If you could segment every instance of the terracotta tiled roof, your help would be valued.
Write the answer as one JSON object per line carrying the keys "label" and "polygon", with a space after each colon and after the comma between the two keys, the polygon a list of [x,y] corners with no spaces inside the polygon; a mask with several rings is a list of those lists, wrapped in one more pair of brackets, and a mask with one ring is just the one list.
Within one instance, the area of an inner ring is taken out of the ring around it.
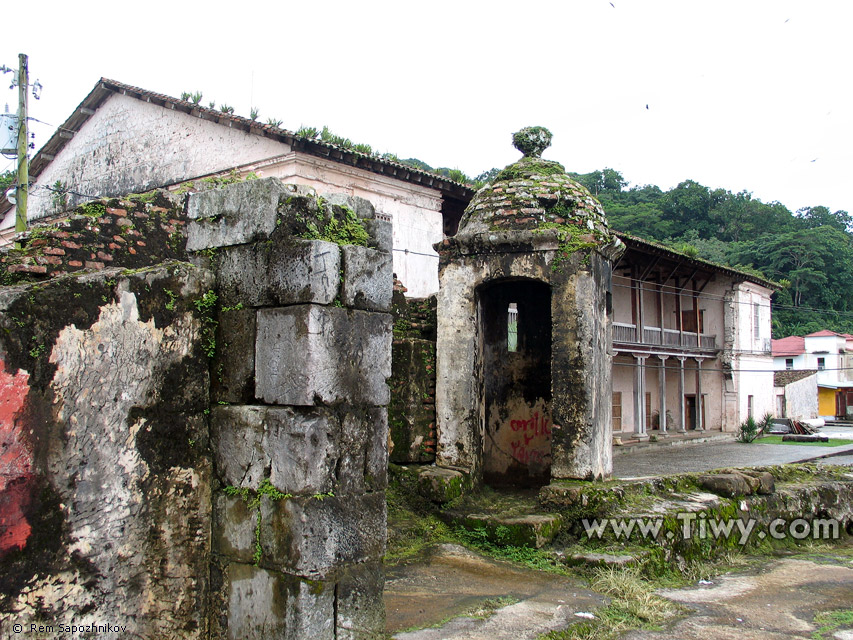
{"label": "terracotta tiled roof", "polygon": [[773,357],[790,356],[800,355],[805,353],[804,337],[800,336],[791,336],[785,338],[772,340],[772,353]]}
{"label": "terracotta tiled roof", "polygon": [[781,387],[806,378],[816,374],[818,370],[787,370],[783,371],[776,371],[774,374],[774,386]]}
{"label": "terracotta tiled roof", "polygon": [[820,330],[820,331],[809,334],[805,337],[843,337],[842,335],[832,331],[828,330]]}
{"label": "terracotta tiled roof", "polygon": [[747,281],[755,283],[773,290],[778,290],[782,287],[776,282],[742,271],[699,258],[694,258],[660,243],[637,237],[623,232],[615,231],[615,235],[623,241],[629,249],[635,249],[647,254],[661,256],[679,263],[701,269],[709,273],[723,273],[733,277],[738,281]]}

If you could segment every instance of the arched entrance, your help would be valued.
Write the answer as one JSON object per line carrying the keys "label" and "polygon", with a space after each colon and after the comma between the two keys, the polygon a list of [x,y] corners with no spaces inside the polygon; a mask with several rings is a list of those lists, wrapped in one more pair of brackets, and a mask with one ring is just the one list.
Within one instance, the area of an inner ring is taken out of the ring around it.
{"label": "arched entrance", "polygon": [[538,486],[550,482],[551,456],[551,290],[549,285],[538,280],[516,279],[492,282],[478,288],[477,295],[481,342],[482,415],[485,429],[483,444],[483,480],[491,486]]}

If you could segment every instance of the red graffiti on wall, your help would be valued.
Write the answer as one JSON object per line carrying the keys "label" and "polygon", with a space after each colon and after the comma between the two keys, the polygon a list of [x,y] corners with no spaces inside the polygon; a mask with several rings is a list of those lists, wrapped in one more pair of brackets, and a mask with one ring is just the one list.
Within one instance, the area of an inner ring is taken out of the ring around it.
{"label": "red graffiti on wall", "polygon": [[29,505],[33,476],[33,454],[25,439],[24,426],[18,416],[22,408],[29,389],[28,380],[30,375],[22,370],[13,375],[7,373],[0,359],[0,557],[13,548],[24,548],[31,532],[31,527],[24,514]]}
{"label": "red graffiti on wall", "polygon": [[512,457],[519,462],[526,465],[533,463],[542,465],[550,455],[550,442],[551,434],[550,419],[544,415],[540,416],[539,412],[534,412],[533,416],[527,419],[515,419],[510,421],[510,429],[520,437],[511,441]]}

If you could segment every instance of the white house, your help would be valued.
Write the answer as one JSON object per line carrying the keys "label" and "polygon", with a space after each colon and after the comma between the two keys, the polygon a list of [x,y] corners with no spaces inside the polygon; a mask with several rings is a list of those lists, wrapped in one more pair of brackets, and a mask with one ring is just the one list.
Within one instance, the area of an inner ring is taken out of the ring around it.
{"label": "white house", "polygon": [[826,419],[845,418],[853,411],[853,336],[846,334],[840,334],[827,330],[823,330],[804,336],[792,336],[772,341],[772,350],[775,370],[780,371],[816,370],[818,409],[819,416]]}

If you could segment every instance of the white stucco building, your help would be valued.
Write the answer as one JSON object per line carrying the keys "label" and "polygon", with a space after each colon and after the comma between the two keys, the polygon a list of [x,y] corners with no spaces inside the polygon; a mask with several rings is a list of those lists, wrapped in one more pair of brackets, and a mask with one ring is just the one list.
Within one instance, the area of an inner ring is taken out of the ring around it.
{"label": "white stucco building", "polygon": [[846,334],[840,334],[827,330],[823,330],[804,336],[792,336],[776,340],[772,344],[774,369],[778,371],[793,371],[816,370],[818,412],[819,416],[825,419],[846,418],[853,410],[853,336]]}

